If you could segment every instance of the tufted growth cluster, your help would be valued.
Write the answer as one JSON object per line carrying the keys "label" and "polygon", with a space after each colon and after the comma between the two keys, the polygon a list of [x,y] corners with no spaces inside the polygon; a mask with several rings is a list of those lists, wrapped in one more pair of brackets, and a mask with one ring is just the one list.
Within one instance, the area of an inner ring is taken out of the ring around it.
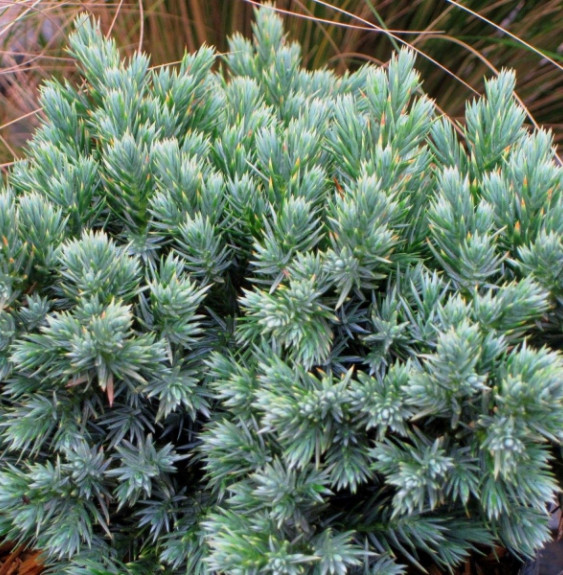
{"label": "tufted growth cluster", "polygon": [[257,12],[253,41],[233,36],[229,53],[219,59],[209,46],[184,57],[179,66],[152,69],[143,53],[125,61],[89,18],[79,17],[69,46],[82,74],[78,83],[47,82],[42,95],[44,118],[26,153],[6,177],[0,199],[0,537],[41,548],[56,573],[70,575],[163,574],[393,575],[413,565],[453,568],[473,552],[501,544],[520,556],[530,555],[549,538],[545,505],[557,490],[563,423],[563,169],[556,163],[549,134],[524,128],[525,112],[513,101],[514,75],[505,71],[486,83],[486,96],[468,104],[463,126],[440,116],[422,91],[411,52],[400,52],[384,67],[366,66],[344,76],[301,68],[299,46],[286,41],[280,19],[266,6]]}

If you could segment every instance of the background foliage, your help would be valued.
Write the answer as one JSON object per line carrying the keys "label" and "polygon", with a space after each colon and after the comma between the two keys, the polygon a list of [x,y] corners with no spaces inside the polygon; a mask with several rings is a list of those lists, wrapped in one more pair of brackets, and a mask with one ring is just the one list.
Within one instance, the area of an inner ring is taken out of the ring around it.
{"label": "background foliage", "polygon": [[[483,91],[482,77],[507,66],[517,71],[516,91],[529,111],[530,119],[554,130],[556,143],[563,138],[560,95],[563,90],[563,57],[560,31],[563,27],[563,3],[559,0],[545,0],[541,2],[469,0],[461,3],[446,0],[402,1],[377,0],[339,0],[332,2],[316,0],[278,0],[277,4],[292,38],[303,45],[304,63],[312,69],[326,65],[341,71],[356,67],[366,61],[387,62],[392,50],[406,42],[419,52],[418,65],[424,80],[424,89],[451,118],[462,119],[465,99]],[[103,31],[111,31],[127,54],[140,47],[151,55],[153,65],[179,61],[185,49],[191,52],[204,43],[215,45],[221,53],[227,49],[226,37],[234,31],[249,35],[252,6],[245,0],[170,0],[59,2],[44,0],[22,2],[2,2],[0,19],[0,43],[3,56],[2,81],[4,88],[0,101],[1,147],[0,158],[7,162],[14,158],[36,121],[37,85],[51,75],[69,74],[74,66],[64,53],[72,19],[78,11],[86,9],[101,19]]]}

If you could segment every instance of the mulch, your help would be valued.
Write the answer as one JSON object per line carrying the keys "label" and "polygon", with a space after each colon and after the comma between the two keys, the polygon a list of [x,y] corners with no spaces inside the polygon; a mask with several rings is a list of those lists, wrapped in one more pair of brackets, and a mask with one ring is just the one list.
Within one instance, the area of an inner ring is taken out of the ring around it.
{"label": "mulch", "polygon": [[0,545],[0,575],[39,575],[43,572],[44,568],[43,564],[40,558],[40,551],[27,549],[21,546],[17,547],[12,542],[5,542]]}
{"label": "mulch", "polygon": [[[523,564],[509,553],[506,549],[499,547],[488,553],[484,552],[481,554],[472,554],[468,560],[451,573],[449,571],[443,570],[434,565],[428,568],[428,575],[518,575]],[[422,575],[420,571],[416,571],[417,575]],[[407,574],[411,575],[410,569]],[[414,569],[411,574],[415,575]]]}

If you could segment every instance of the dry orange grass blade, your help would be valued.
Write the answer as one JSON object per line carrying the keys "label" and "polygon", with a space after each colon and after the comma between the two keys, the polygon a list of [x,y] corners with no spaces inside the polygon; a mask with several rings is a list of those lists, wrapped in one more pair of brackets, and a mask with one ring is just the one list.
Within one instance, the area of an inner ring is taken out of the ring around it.
{"label": "dry orange grass blade", "polygon": [[445,0],[452,5],[470,14],[474,17],[493,27],[502,34],[507,36],[521,44],[527,49],[535,53],[548,61],[553,65],[563,71],[563,66],[543,52],[539,50],[534,46],[521,38],[517,35],[512,33],[501,25],[499,25],[485,17],[485,16],[454,0]]}
{"label": "dry orange grass blade", "polygon": [[[38,110],[37,95],[39,85],[54,73],[64,74],[73,68],[71,60],[64,53],[63,48],[72,18],[80,3],[69,3],[63,10],[60,3],[39,1],[30,2],[0,2],[0,54],[1,60],[0,85],[0,158],[4,160],[13,159],[37,123],[36,114]],[[72,15],[67,12],[72,6],[76,6]]]}

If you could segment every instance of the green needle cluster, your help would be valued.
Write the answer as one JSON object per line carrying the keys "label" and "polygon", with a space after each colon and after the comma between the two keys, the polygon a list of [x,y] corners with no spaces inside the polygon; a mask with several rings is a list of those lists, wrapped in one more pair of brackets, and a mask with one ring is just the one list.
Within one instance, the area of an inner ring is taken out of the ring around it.
{"label": "green needle cluster", "polygon": [[550,133],[523,128],[524,114],[513,98],[514,75],[506,70],[486,83],[486,97],[469,103],[463,126],[440,116],[423,92],[411,52],[399,51],[384,69],[370,66],[339,76],[327,70],[310,72],[301,67],[299,46],[286,41],[280,18],[266,5],[257,11],[253,41],[234,35],[223,58],[208,46],[184,57],[179,66],[152,68],[143,53],[125,60],[86,15],[77,19],[69,47],[83,74],[80,85],[50,81],[42,90],[44,117],[23,159],[15,164],[0,191],[0,537],[42,548],[53,573],[64,575],[226,574],[239,575],[394,575],[413,565],[452,569],[475,551],[500,544],[526,557],[549,539],[545,506],[558,488],[563,434],[563,170],[555,163]]}

